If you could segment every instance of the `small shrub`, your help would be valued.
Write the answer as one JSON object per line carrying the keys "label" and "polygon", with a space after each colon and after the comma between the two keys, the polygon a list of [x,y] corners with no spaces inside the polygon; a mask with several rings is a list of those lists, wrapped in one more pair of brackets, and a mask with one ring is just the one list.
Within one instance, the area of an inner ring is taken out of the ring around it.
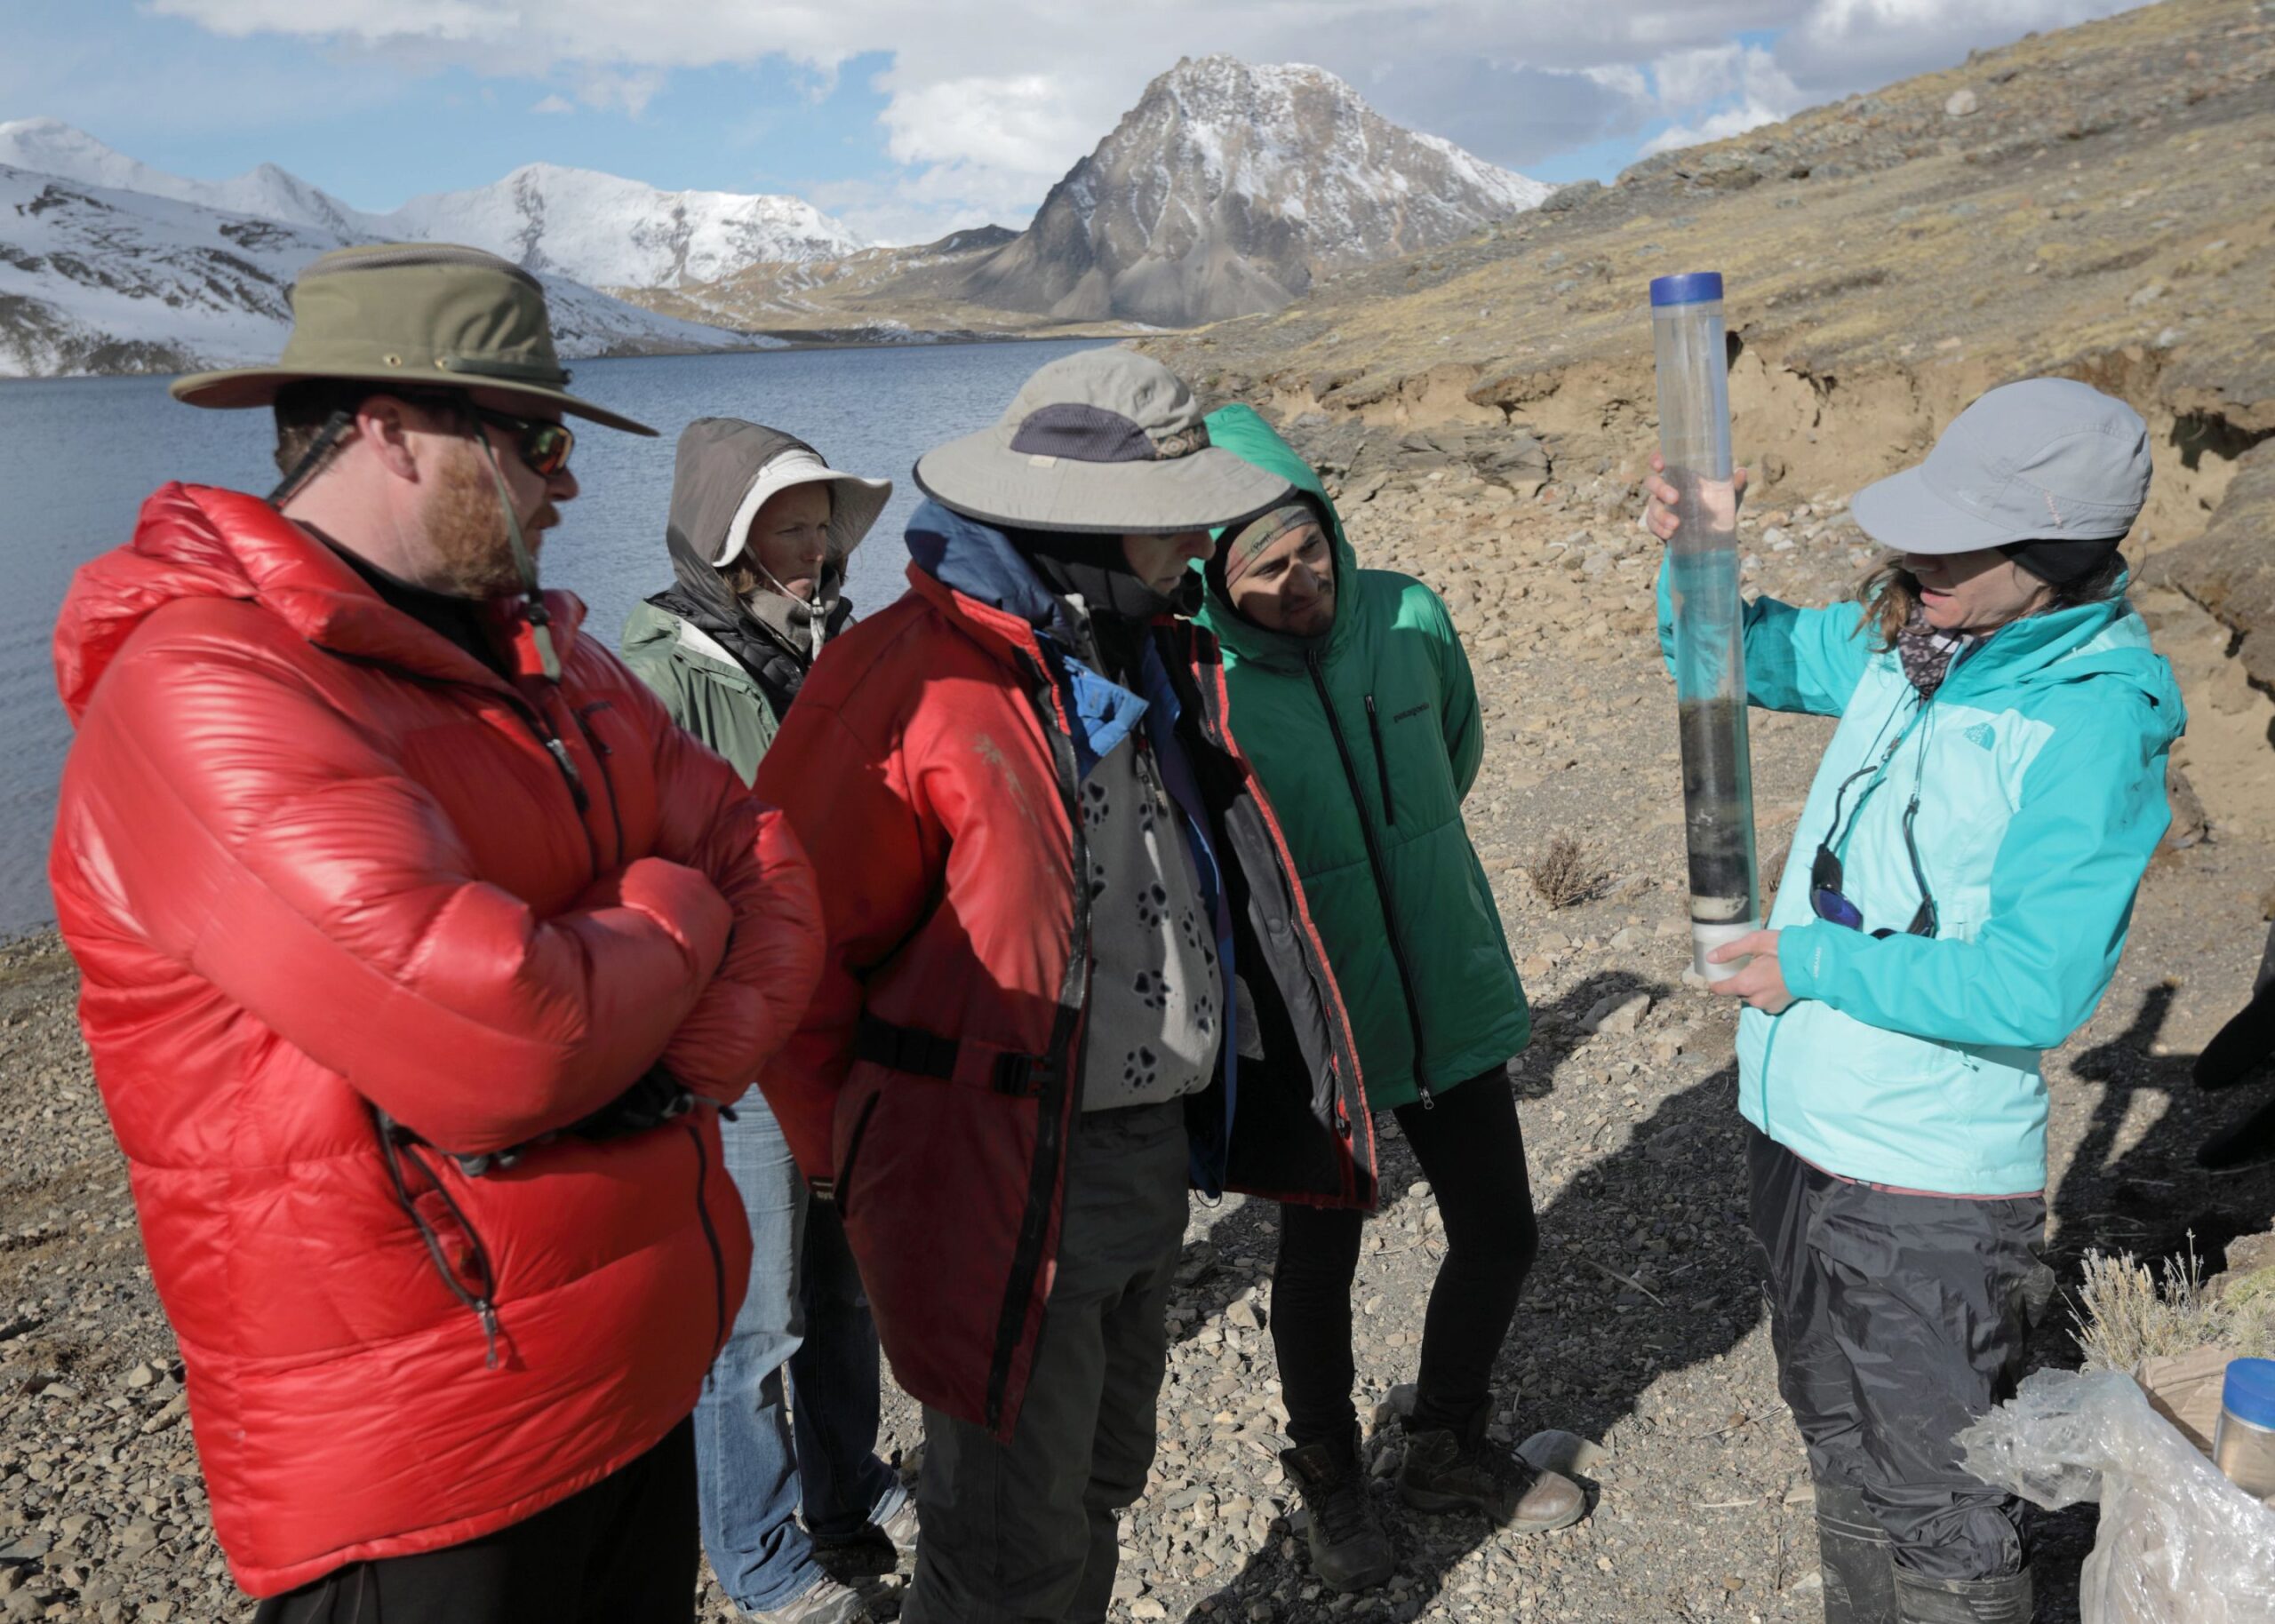
{"label": "small shrub", "polygon": [[2216,1346],[2237,1357],[2263,1357],[2275,1349],[2275,1297],[2255,1276],[2215,1296],[2207,1292],[2192,1244],[2188,1254],[2163,1261],[2161,1289],[2151,1269],[2129,1254],[2087,1253],[2083,1262],[2083,1284],[2073,1310],[2078,1341],[2087,1369],[2131,1372],[2143,1359],[2185,1353],[2201,1346]]}
{"label": "small shrub", "polygon": [[1561,832],[1553,837],[1540,859],[1532,865],[1529,875],[1536,891],[1552,909],[1560,909],[1590,899],[1599,892],[1607,879],[1606,872],[1580,840]]}

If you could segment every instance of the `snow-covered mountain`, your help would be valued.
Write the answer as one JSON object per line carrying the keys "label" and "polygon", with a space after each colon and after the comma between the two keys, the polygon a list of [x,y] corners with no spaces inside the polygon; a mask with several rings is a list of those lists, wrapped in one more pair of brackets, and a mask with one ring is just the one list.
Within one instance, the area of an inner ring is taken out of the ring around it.
{"label": "snow-covered mountain", "polygon": [[1553,188],[1486,163],[1442,139],[1392,124],[1337,76],[1310,65],[1253,66],[1220,55],[1181,61],[1155,80],[1112,134],[1054,187],[1027,232],[972,273],[965,290],[976,301],[1082,321],[1113,316],[1166,325],[1185,325],[1278,308],[1301,294],[1320,275],[1452,241],[1542,201]]}
{"label": "snow-covered mountain", "polygon": [[59,121],[37,118],[0,123],[0,164],[362,239],[458,242],[490,250],[535,270],[554,272],[592,285],[650,289],[718,280],[756,262],[799,263],[842,258],[866,245],[849,229],[797,197],[697,191],[669,192],[619,177],[547,164],[528,164],[488,187],[419,196],[391,213],[361,211],[271,163],[227,181],[200,181],[156,170]]}
{"label": "snow-covered mountain", "polygon": [[[47,376],[95,372],[174,371],[272,359],[280,352],[291,321],[287,293],[297,272],[317,254],[375,235],[291,223],[118,186],[97,185],[0,163],[0,375]],[[556,340],[563,354],[574,356],[743,347],[754,342],[736,334],[653,314],[541,270]]]}
{"label": "snow-covered mountain", "polygon": [[139,193],[221,211],[243,214],[349,236],[369,231],[362,217],[347,205],[275,165],[266,163],[234,179],[213,182],[173,176],[114,150],[82,131],[51,117],[0,122],[0,164],[85,185]]}
{"label": "snow-covered mountain", "polygon": [[466,243],[499,253],[533,269],[552,269],[598,286],[651,289],[714,281],[756,263],[802,263],[840,259],[866,245],[849,229],[797,197],[695,191],[669,192],[608,174],[539,163],[524,166],[487,187],[421,196],[389,215],[371,218],[370,230],[398,238]]}

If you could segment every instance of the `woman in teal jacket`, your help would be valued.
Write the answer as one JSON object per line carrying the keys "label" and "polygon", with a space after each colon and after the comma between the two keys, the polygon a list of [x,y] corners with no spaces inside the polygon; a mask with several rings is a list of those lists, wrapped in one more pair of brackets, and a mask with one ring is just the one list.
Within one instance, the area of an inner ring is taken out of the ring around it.
{"label": "woman in teal jacket", "polygon": [[[1474,1509],[1521,1532],[1563,1526],[1585,1511],[1585,1495],[1566,1477],[1533,1472],[1484,1440],[1491,1373],[1538,1243],[1507,1063],[1529,1039],[1529,1014],[1497,912],[1460,813],[1482,758],[1481,730],[1472,672],[1442,602],[1419,580],[1360,567],[1316,474],[1250,409],[1234,404],[1208,418],[1211,441],[1296,486],[1297,500],[1224,536],[1208,566],[1205,623],[1220,639],[1240,736],[1281,820],[1353,1022],[1369,1106],[1394,1111],[1437,1195],[1449,1246],[1429,1302],[1401,1491],[1407,1502],[1429,1510]],[[1392,1565],[1357,1455],[1351,1298],[1361,1236],[1361,1214],[1286,1206],[1274,1276],[1273,1328],[1294,1446],[1283,1459],[1313,1511],[1308,1535],[1316,1572],[1340,1589],[1386,1580]]]}
{"label": "woman in teal jacket", "polygon": [[[1803,813],[1768,927],[1714,954],[1746,966],[1713,990],[1740,997],[1740,1109],[1749,1123],[1753,1228],[1768,1260],[1780,1380],[1813,1461],[1828,1620],[1837,1624],[1975,1624],[2029,1619],[2031,1583],[2019,1503],[1976,1482],[1959,1466],[1954,1434],[2013,1390],[2031,1323],[2053,1286],[2044,1263],[2047,1095],[2040,1057],[2087,1021],[2113,976],[2143,869],[2167,827],[2166,756],[2185,718],[2171,673],[2127,601],[2119,546],[2145,498],[2151,471],[2145,426],[2131,410],[2079,383],[2038,378],[1992,390],[1956,418],[1923,464],[1858,493],[1856,520],[1894,554],[1856,601],[1810,610],[1757,599],[1744,610],[1746,679],[1753,705],[1840,718]],[[1672,487],[1654,481],[1653,530],[1672,535]],[[1663,572],[1659,629],[1671,655],[1673,608]]]}

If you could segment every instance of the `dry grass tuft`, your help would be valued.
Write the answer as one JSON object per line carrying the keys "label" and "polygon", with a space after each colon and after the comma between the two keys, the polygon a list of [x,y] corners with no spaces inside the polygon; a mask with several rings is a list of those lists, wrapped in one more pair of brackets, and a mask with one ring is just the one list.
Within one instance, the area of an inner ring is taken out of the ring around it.
{"label": "dry grass tuft", "polygon": [[2275,1346],[2275,1284],[2255,1276],[2216,1296],[2207,1294],[2192,1243],[2188,1254],[2163,1261],[2161,1288],[2151,1269],[2129,1254],[2087,1253],[2083,1262],[2084,1282],[2072,1312],[2086,1369],[2131,1372],[2143,1359],[2184,1353],[2208,1344],[2239,1357],[2265,1357]]}
{"label": "dry grass tuft", "polygon": [[1541,858],[1531,866],[1530,878],[1537,893],[1553,909],[1559,909],[1589,900],[1600,892],[1608,875],[1581,840],[1562,832],[1553,837]]}

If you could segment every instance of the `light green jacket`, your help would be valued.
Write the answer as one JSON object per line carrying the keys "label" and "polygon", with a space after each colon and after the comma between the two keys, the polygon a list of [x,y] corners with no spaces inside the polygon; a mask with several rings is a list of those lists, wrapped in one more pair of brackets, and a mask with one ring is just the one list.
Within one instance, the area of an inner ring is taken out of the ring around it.
{"label": "light green jacket", "polygon": [[779,721],[759,683],[722,646],[691,623],[643,601],[630,612],[622,634],[621,653],[627,664],[659,696],[676,721],[732,765],[747,784],[776,734]]}

